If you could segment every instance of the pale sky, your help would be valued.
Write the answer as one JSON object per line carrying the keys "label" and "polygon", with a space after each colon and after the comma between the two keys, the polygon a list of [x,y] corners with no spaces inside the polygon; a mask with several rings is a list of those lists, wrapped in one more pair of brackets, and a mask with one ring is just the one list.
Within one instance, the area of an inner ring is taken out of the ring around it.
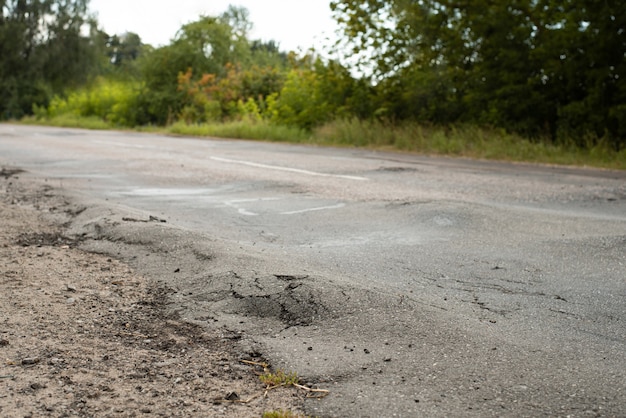
{"label": "pale sky", "polygon": [[136,33],[140,36],[143,42],[155,46],[167,45],[182,25],[197,20],[202,15],[217,16],[224,12],[230,4],[247,8],[250,13],[249,17],[254,26],[250,39],[275,40],[280,44],[281,51],[305,50],[310,47],[321,48],[329,43],[326,38],[335,39],[336,25],[332,18],[329,6],[330,0],[153,0],[90,0],[90,10],[96,14],[101,28],[109,34],[120,34],[128,31]]}

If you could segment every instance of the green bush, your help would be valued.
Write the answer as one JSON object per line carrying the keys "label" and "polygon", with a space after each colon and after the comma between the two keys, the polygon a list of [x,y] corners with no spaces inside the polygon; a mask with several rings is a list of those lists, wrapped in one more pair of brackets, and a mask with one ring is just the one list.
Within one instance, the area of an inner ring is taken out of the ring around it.
{"label": "green bush", "polygon": [[142,87],[136,83],[125,81],[120,81],[98,78],[95,82],[84,88],[71,92],[66,97],[54,96],[45,110],[38,108],[34,108],[35,115],[40,118],[54,119],[64,115],[70,115],[78,117],[96,117],[111,125],[116,126],[132,127],[136,125],[140,111],[137,101]]}

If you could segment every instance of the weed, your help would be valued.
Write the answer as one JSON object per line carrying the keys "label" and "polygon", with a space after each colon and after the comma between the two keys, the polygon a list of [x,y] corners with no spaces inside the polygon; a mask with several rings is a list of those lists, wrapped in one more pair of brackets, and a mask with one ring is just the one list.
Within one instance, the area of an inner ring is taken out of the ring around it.
{"label": "weed", "polygon": [[35,117],[27,117],[21,120],[21,123],[33,125],[55,126],[58,127],[77,128],[99,130],[111,129],[111,125],[100,118],[95,116],[80,116],[68,113],[43,119],[39,119]]}
{"label": "weed", "polygon": [[483,128],[471,125],[449,126],[424,125],[411,122],[395,123],[376,121],[362,121],[355,119],[336,120],[314,130],[311,142],[324,145],[345,146],[354,146],[378,149],[404,151],[435,155],[449,155],[483,159],[568,165],[591,166],[614,169],[626,169],[626,149],[615,151],[601,141],[596,145],[580,147],[565,143],[555,143],[548,139],[540,139],[532,141],[500,129]]}
{"label": "weed", "polygon": [[279,369],[275,373],[267,372],[259,376],[261,382],[269,387],[284,386],[290,386],[298,384],[300,380],[296,372],[288,373],[288,374],[283,371]]}
{"label": "weed", "polygon": [[271,124],[265,121],[257,121],[241,120],[243,121],[221,122],[194,124],[189,124],[179,121],[166,128],[168,132],[177,134],[197,136],[207,136],[275,141],[292,142],[307,142],[310,138],[310,133],[298,128]]}

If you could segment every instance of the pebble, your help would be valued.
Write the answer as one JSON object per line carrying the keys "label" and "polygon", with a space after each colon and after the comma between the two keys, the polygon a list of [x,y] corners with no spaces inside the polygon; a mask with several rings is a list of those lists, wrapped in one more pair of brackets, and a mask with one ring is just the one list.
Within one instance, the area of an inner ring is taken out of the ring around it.
{"label": "pebble", "polygon": [[239,395],[235,392],[229,392],[224,399],[231,401],[239,400],[240,399]]}

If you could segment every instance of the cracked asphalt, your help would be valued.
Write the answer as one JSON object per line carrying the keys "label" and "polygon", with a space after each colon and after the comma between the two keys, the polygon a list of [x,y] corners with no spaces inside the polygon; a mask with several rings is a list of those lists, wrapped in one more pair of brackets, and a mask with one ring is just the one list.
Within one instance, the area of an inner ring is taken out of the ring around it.
{"label": "cracked asphalt", "polygon": [[450,159],[346,149],[333,149],[242,141],[204,140],[143,134],[0,125],[0,164],[27,170],[21,175],[43,183],[68,199],[66,211],[74,216],[67,232],[81,238],[82,248],[126,260],[141,273],[169,288],[169,308],[193,323],[239,333],[242,349],[262,353],[277,367],[298,372],[301,377],[332,391],[324,400],[309,400],[304,409],[313,416],[625,416],[626,404],[626,172]]}

